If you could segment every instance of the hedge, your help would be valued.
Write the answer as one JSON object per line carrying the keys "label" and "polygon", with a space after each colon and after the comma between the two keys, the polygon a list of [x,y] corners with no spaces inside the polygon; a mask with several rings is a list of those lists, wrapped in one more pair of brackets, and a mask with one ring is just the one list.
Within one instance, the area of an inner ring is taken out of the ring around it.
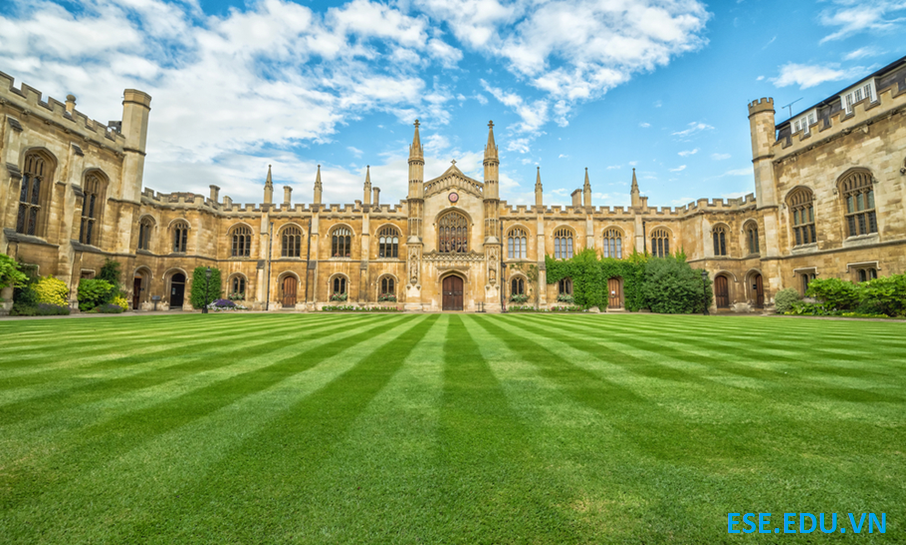
{"label": "hedge", "polygon": [[[221,298],[221,273],[219,269],[215,268],[210,268],[211,274],[210,280],[206,280],[206,275],[207,267],[197,267],[193,270],[190,302],[194,308],[199,309],[212,302]],[[207,284],[207,292],[205,290]]]}

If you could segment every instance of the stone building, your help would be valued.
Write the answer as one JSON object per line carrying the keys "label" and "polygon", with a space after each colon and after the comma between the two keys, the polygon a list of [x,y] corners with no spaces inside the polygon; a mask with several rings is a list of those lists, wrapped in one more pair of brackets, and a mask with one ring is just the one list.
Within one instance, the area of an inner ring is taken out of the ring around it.
{"label": "stone building", "polygon": [[[425,181],[423,149],[417,121],[409,157],[408,198],[396,204],[382,204],[366,173],[361,200],[341,205],[322,203],[322,180],[319,168],[311,204],[292,204],[291,187],[285,187],[282,202],[275,202],[271,171],[267,173],[261,204],[236,204],[212,185],[208,197],[191,193],[161,194],[141,186],[151,97],[138,90],[125,90],[122,121],[99,124],[75,109],[75,96],[61,103],[24,84],[15,89],[12,78],[0,72],[0,157],[9,171],[0,191],[0,251],[37,266],[40,274],[56,276],[71,285],[73,300],[79,279],[93,276],[109,257],[122,262],[127,276],[124,283],[135,308],[150,309],[152,297],[160,297],[160,306],[189,308],[188,287],[194,267],[217,267],[222,271],[226,293],[242,294],[251,308],[311,310],[329,304],[397,304],[411,310],[499,311],[512,294],[525,294],[533,304],[546,307],[571,288],[569,280],[546,284],[543,256],[563,258],[592,247],[606,257],[624,258],[634,250],[663,256],[682,248],[694,266],[706,269],[714,280],[716,308],[749,311],[771,305],[772,295],[785,286],[803,289],[815,276],[863,280],[906,271],[906,213],[903,202],[906,173],[906,56],[784,122],[775,125],[773,100],[766,98],[748,104],[756,192],[739,199],[704,199],[677,208],[648,206],[633,172],[630,207],[594,207],[587,170],[583,187],[575,190],[569,207],[544,205],[540,168],[536,174],[535,204],[512,206],[499,198],[498,151],[491,122],[485,149],[483,181],[468,177],[453,163],[440,177]],[[622,284],[611,280],[609,307],[622,308]]]}

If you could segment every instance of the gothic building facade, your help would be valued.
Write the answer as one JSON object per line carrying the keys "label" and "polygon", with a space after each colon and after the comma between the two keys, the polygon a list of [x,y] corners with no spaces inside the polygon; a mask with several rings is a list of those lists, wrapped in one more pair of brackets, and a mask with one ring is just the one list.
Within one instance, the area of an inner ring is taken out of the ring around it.
{"label": "gothic building facade", "polygon": [[[540,170],[536,173],[535,204],[512,206],[500,199],[498,150],[490,123],[484,156],[482,181],[468,177],[453,163],[441,176],[426,181],[418,121],[409,153],[408,198],[396,204],[382,204],[366,173],[361,200],[341,205],[322,203],[322,182],[319,168],[311,204],[292,204],[290,187],[284,187],[283,202],[275,202],[271,171],[267,173],[261,204],[236,204],[212,185],[208,197],[191,193],[162,194],[143,188],[142,180],[151,97],[138,90],[125,90],[122,121],[99,123],[78,112],[71,94],[63,104],[25,85],[15,88],[11,77],[0,74],[0,158],[7,169],[0,194],[0,251],[38,266],[39,274],[56,276],[71,285],[73,301],[79,279],[93,276],[108,258],[122,262],[127,276],[123,282],[136,309],[150,309],[155,298],[161,307],[189,308],[188,287],[194,267],[217,267],[222,271],[225,293],[240,294],[251,308],[313,310],[329,304],[398,305],[410,310],[498,311],[513,294],[526,294],[528,302],[544,308],[572,289],[569,280],[547,285],[543,257],[567,258],[588,247],[619,260],[636,251],[665,256],[681,248],[695,267],[706,269],[714,280],[716,308],[747,312],[771,306],[773,293],[788,286],[803,290],[815,276],[863,280],[906,271],[906,57],[778,125],[771,98],[748,104],[756,193],[735,199],[702,199],[681,207],[652,207],[642,195],[633,172],[630,207],[594,207],[588,172],[568,207],[544,205]],[[622,308],[622,285],[617,278],[610,283],[609,308]]]}

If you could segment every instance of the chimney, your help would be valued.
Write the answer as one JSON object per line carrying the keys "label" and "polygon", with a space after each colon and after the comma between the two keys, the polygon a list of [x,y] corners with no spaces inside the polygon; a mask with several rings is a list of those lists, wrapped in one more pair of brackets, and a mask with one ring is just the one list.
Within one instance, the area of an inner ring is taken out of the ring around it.
{"label": "chimney", "polygon": [[66,112],[72,115],[76,104],[76,98],[73,94],[66,95],[66,101],[65,106]]}
{"label": "chimney", "polygon": [[284,206],[288,207],[291,205],[291,201],[292,187],[288,186],[283,186],[284,192],[284,203],[283,201]]}
{"label": "chimney", "polygon": [[208,186],[210,187],[210,200],[214,202],[215,203],[217,203],[219,199],[219,192],[220,188],[217,186],[212,184],[212,185]]}
{"label": "chimney", "polygon": [[374,207],[376,207],[380,206],[379,198],[380,192],[380,188],[374,186],[373,191],[373,203]]}
{"label": "chimney", "polygon": [[232,208],[232,202],[233,204],[232,198],[228,196],[224,196],[223,199],[223,208],[224,208],[228,210]]}
{"label": "chimney", "polygon": [[582,189],[576,189],[571,193],[572,201],[572,206],[576,208],[582,207],[582,199],[583,193]]}

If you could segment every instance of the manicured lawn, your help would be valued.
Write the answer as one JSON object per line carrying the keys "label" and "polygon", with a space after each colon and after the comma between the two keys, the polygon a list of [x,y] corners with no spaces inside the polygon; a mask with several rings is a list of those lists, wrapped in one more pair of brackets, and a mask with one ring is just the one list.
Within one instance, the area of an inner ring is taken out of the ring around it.
{"label": "manicured lawn", "polygon": [[[285,315],[185,315],[0,322],[0,543],[724,543],[903,542],[906,523],[906,324],[773,318],[630,315]],[[784,512],[886,513],[887,534],[727,535],[727,512],[770,512],[777,527]]]}

